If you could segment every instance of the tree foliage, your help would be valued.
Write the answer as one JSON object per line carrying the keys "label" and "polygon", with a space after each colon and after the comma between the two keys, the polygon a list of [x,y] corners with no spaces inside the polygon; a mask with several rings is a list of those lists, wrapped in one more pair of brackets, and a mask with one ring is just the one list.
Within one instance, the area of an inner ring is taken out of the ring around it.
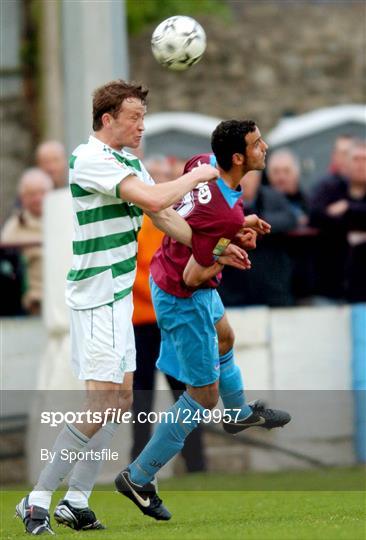
{"label": "tree foliage", "polygon": [[224,0],[127,0],[127,22],[129,32],[135,34],[143,30],[145,26],[154,22],[158,23],[171,16],[178,15],[182,15],[193,16],[201,14],[213,14],[223,19],[229,20],[230,9]]}

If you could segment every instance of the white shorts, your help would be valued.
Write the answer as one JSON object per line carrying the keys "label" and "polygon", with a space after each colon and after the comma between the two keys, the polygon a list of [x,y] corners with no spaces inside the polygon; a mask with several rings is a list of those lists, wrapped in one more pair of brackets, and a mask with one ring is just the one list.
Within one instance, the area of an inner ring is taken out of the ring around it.
{"label": "white shorts", "polygon": [[71,309],[71,332],[72,366],[75,375],[81,380],[107,381],[117,383],[123,382],[125,372],[136,371],[136,355],[134,334],[132,322],[133,304],[131,293],[124,298],[110,304],[91,309],[79,310]]}

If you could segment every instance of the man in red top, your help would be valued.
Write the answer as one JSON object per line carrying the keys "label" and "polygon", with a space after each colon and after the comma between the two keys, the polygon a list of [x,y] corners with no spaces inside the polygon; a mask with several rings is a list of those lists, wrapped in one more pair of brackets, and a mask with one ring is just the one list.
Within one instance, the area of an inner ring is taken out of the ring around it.
{"label": "man in red top", "polygon": [[[214,154],[194,156],[186,165],[186,170],[191,170],[205,162],[217,167],[221,176],[212,184],[203,183],[184,197],[177,209],[192,229],[192,248],[165,237],[161,248],[155,255],[151,264],[151,286],[153,302],[162,336],[161,350],[157,365],[162,371],[184,382],[188,388],[166,414],[165,422],[159,424],[148,444],[132,464],[116,477],[116,489],[132,500],[143,513],[160,520],[168,520],[171,516],[154,491],[151,482],[159,469],[180,451],[188,434],[196,428],[200,420],[207,419],[209,410],[215,407],[220,395],[224,405],[224,429],[232,434],[256,425],[270,429],[287,424],[290,420],[289,413],[265,408],[262,401],[246,404],[240,370],[235,364],[232,346],[227,351],[219,351],[218,328],[225,315],[223,304],[216,290],[224,264],[235,264],[244,269],[250,267],[246,253],[233,245],[244,226],[244,218],[240,180],[248,171],[264,169],[267,146],[254,122],[230,120],[219,124],[212,134],[211,144]],[[255,216],[246,221],[263,233],[269,232],[270,226]]]}

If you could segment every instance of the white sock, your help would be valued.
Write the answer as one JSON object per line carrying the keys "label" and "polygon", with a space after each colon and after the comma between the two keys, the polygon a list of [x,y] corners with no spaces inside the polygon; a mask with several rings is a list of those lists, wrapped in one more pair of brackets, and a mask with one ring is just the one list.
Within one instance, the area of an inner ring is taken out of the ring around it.
{"label": "white sock", "polygon": [[29,496],[29,504],[39,506],[48,510],[50,506],[53,491],[57,488],[73,467],[75,464],[75,460],[62,459],[62,450],[75,451],[80,451],[87,445],[89,438],[72,425],[66,424],[57,437],[52,450],[54,457],[53,461],[48,463],[42,471],[39,477],[38,482]]}
{"label": "white sock", "polygon": [[[75,466],[69,481],[69,489],[65,498],[74,508],[83,508],[88,507],[88,500],[97,478],[101,468],[103,461],[94,459],[85,459],[78,462]],[[112,423],[108,423],[95,434],[89,441],[85,449],[86,453],[88,450],[101,451],[104,449],[108,449],[113,436],[119,424]]]}
{"label": "white sock", "polygon": [[28,503],[31,505],[39,506],[48,510],[50,508],[53,491],[43,490],[38,490],[34,489],[29,495]]}

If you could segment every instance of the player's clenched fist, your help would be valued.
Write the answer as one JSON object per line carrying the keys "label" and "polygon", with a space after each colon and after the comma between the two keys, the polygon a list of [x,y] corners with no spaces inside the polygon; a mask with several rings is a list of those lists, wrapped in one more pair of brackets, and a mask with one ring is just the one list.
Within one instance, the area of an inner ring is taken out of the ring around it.
{"label": "player's clenched fist", "polygon": [[252,250],[256,248],[257,232],[251,228],[247,227],[245,227],[241,229],[241,231],[236,235],[235,239],[237,243],[239,243],[240,246],[246,250]]}
{"label": "player's clenched fist", "polygon": [[191,173],[199,182],[206,182],[210,181],[215,180],[219,177],[219,170],[214,167],[208,164],[202,164],[192,170]]}

